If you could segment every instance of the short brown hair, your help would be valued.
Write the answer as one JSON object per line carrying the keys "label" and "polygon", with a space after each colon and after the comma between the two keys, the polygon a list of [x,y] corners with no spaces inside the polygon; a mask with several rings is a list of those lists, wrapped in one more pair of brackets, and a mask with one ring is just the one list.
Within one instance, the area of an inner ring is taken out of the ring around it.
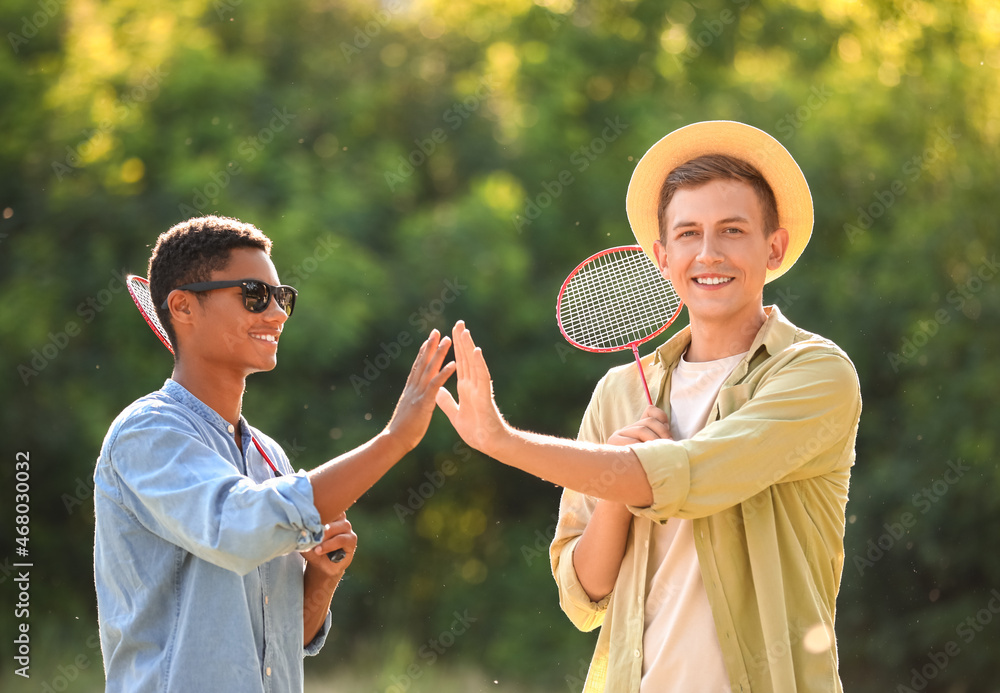
{"label": "short brown hair", "polygon": [[699,187],[715,180],[731,180],[747,183],[754,190],[761,205],[765,236],[770,236],[779,226],[779,220],[776,199],[770,185],[757,168],[740,159],[722,154],[711,154],[698,157],[676,167],[668,174],[661,189],[658,213],[658,224],[661,244],[666,242],[666,210],[674,195],[680,189]]}
{"label": "short brown hair", "polygon": [[262,250],[269,255],[272,241],[253,225],[232,218],[213,216],[206,216],[191,219],[177,224],[159,236],[148,265],[148,276],[151,296],[160,321],[170,340],[176,356],[179,347],[171,320],[170,311],[161,307],[171,291],[185,284],[211,280],[211,272],[226,268],[230,257],[230,251],[236,248],[249,248]]}

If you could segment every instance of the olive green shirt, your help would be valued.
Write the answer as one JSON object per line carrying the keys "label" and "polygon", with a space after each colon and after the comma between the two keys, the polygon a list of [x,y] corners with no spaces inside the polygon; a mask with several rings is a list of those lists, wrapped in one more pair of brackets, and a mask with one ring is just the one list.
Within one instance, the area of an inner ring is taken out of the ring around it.
{"label": "olive green shirt", "polygon": [[[631,446],[644,468],[655,499],[648,508],[629,507],[634,515],[614,591],[596,604],[585,593],[574,570],[572,554],[597,504],[594,497],[565,489],[550,556],[562,608],[577,628],[588,632],[602,625],[584,691],[638,692],[641,678],[646,578],[656,567],[649,565],[651,522],[665,523],[669,517],[692,518],[698,559],[733,692],[842,692],[833,627],[844,558],[845,509],[861,404],[858,376],[848,356],[831,341],[797,328],[772,306],[748,353],[724,383],[705,427],[691,439],[649,441]],[[603,444],[615,431],[639,420],[647,403],[635,364],[613,368],[598,384],[583,420],[579,439]],[[691,341],[687,327],[642,360],[654,403],[669,410],[670,375]]]}

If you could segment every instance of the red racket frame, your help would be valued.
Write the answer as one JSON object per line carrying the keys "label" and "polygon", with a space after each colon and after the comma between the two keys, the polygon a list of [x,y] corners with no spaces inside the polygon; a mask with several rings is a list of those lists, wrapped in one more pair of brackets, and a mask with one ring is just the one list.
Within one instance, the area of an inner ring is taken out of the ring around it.
{"label": "red racket frame", "polygon": [[126,284],[128,291],[140,313],[154,333],[168,350],[173,355],[174,351],[155,312],[149,315],[143,306],[143,301],[137,296],[133,287],[133,282],[139,283],[145,287],[150,300],[148,301],[152,306],[152,298],[149,289],[149,281],[144,277],[137,275],[129,274],[127,278]]}
{"label": "red racket frame", "polygon": [[648,403],[652,405],[652,400],[641,362],[638,350],[639,345],[659,335],[669,327],[679,315],[683,307],[683,302],[679,300],[676,310],[663,326],[647,336],[623,345],[618,345],[611,347],[592,347],[581,344],[568,335],[563,326],[560,311],[563,295],[571,281],[581,269],[602,256],[617,252],[632,251],[644,252],[640,245],[627,245],[608,248],[592,255],[581,262],[572,270],[564,281],[559,291],[556,308],[556,318],[560,331],[566,340],[579,349],[594,353],[607,353],[631,349],[643,383]]}

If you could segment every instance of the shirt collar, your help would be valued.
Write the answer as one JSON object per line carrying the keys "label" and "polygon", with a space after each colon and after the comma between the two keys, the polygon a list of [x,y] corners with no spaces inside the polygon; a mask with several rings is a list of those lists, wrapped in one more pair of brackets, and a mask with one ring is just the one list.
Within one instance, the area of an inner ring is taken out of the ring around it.
{"label": "shirt collar", "polygon": [[[763,307],[767,317],[756,335],[745,358],[734,370],[734,374],[746,374],[749,364],[762,347],[771,356],[793,344],[796,327],[785,318],[776,305]],[[687,325],[655,351],[654,364],[669,371],[674,368],[690,344],[691,338],[690,325]]]}
{"label": "shirt collar", "polygon": [[[169,378],[165,382],[161,391],[176,401],[187,407],[221,432],[230,435],[235,432],[230,430],[231,425],[217,412],[199,399],[177,382]],[[246,440],[249,429],[248,424],[241,415],[240,420],[242,436]]]}

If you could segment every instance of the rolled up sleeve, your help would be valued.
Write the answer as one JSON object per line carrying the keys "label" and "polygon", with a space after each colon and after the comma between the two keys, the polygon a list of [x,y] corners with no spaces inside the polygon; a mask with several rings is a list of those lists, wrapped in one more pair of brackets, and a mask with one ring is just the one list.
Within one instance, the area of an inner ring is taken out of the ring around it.
{"label": "rolled up sleeve", "polygon": [[[709,516],[750,498],[772,484],[823,475],[854,456],[845,453],[845,446],[853,446],[854,433],[860,414],[860,393],[856,372],[845,356],[828,349],[791,350],[786,359],[749,392],[741,385],[734,386],[734,393],[720,392],[720,417],[687,441],[657,440],[631,446],[647,475],[655,502],[647,508],[630,507],[634,514],[662,522],[673,516],[689,519]],[[736,398],[729,408],[726,397]]]}
{"label": "rolled up sleeve", "polygon": [[[613,592],[598,602],[592,601],[581,584],[573,563],[573,553],[593,514],[597,502],[595,498],[566,488],[561,497],[558,522],[553,540],[550,546],[550,561],[554,579],[558,589],[560,606],[572,623],[582,631],[591,631],[603,624],[605,614]],[[585,442],[602,443],[606,440],[601,427],[600,403],[606,379],[602,379],[596,387],[582,421],[577,440]]]}
{"label": "rolled up sleeve", "polygon": [[558,589],[560,606],[572,623],[581,631],[590,631],[602,625],[611,594],[606,596],[598,602],[592,601],[581,584],[573,562],[573,553],[593,512],[595,500],[582,494],[566,489],[561,500],[559,518],[554,539],[550,547],[550,559],[554,578]]}
{"label": "rolled up sleeve", "polygon": [[110,462],[115,472],[122,503],[151,532],[216,565],[244,575],[262,563],[292,551],[309,549],[322,539],[323,526],[313,502],[312,488],[305,473],[290,474],[258,483],[244,476],[224,457],[200,440],[198,433],[181,417],[161,411],[139,413],[125,422],[110,446]]}
{"label": "rolled up sleeve", "polygon": [[322,626],[312,640],[308,643],[304,649],[304,656],[313,656],[317,655],[324,645],[332,625],[332,613],[328,610],[326,617]]}

